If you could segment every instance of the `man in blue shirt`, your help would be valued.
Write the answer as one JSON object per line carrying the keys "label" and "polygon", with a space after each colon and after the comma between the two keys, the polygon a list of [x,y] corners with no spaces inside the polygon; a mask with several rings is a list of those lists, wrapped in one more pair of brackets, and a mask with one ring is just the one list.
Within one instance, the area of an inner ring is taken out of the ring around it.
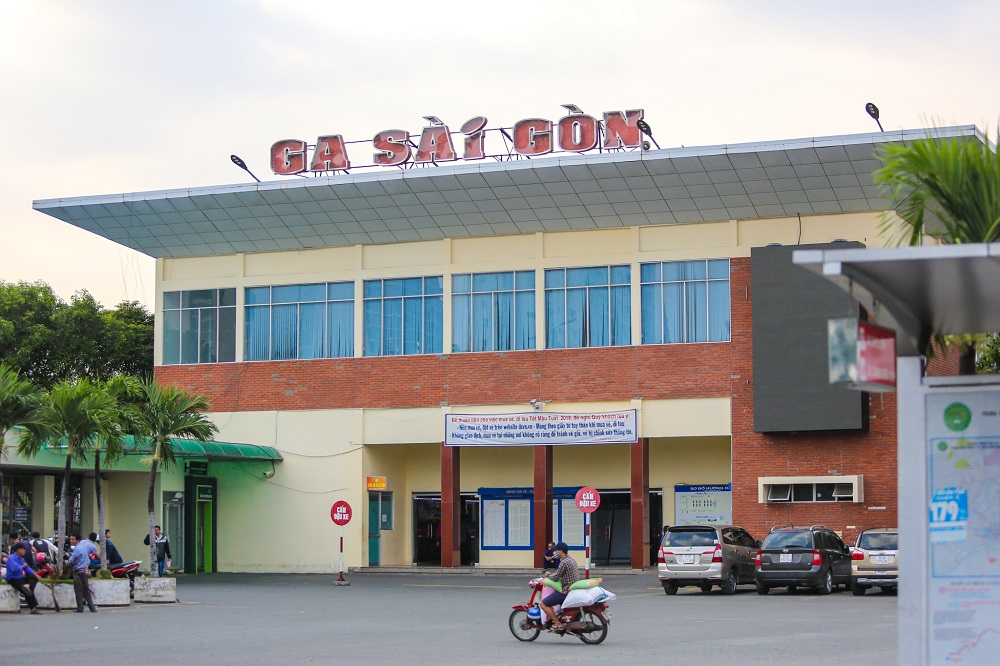
{"label": "man in blue shirt", "polygon": [[72,572],[77,605],[75,612],[82,613],[85,601],[91,612],[96,612],[96,607],[93,601],[89,581],[89,567],[91,559],[97,555],[97,550],[93,542],[87,539],[81,539],[76,533],[70,536],[72,551],[67,563]]}
{"label": "man in blue shirt", "polygon": [[31,614],[42,614],[37,607],[38,603],[28,582],[28,575],[37,582],[39,576],[27,563],[24,558],[25,554],[25,542],[19,541],[12,546],[12,553],[8,556],[5,578],[9,584],[21,593],[25,597]]}

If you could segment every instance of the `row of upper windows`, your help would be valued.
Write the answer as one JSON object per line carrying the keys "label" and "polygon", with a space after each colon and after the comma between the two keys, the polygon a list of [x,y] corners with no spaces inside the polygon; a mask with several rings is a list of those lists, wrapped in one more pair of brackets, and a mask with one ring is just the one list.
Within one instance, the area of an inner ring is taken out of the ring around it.
{"label": "row of upper windows", "polygon": [[[244,361],[354,357],[354,282],[308,284],[253,287],[245,289],[245,332]],[[648,263],[640,265],[641,344],[729,341],[730,335],[729,263],[727,259]],[[631,345],[631,271],[628,265],[582,268],[548,269],[544,272],[545,344],[548,349]],[[528,350],[536,348],[535,271],[502,272],[452,275],[451,352]],[[444,340],[443,280],[442,276],[365,280],[363,287],[363,356],[374,356],[442,353]],[[231,362],[236,360],[236,289],[230,288],[164,292],[163,323],[163,364]]]}

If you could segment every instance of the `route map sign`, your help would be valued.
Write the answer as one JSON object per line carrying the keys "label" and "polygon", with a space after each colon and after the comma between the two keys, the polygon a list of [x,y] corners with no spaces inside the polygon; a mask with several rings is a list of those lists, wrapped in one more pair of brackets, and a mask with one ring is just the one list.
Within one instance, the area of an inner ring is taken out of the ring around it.
{"label": "route map sign", "polygon": [[975,391],[930,393],[926,398],[929,482],[928,513],[930,544],[928,632],[931,664],[995,664],[1000,648],[1000,477],[1000,391]]}

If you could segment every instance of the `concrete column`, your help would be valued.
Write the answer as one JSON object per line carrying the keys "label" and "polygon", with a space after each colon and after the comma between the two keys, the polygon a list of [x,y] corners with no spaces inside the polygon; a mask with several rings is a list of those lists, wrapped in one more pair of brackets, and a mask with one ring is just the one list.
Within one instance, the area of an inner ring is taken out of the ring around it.
{"label": "concrete column", "polygon": [[37,474],[33,477],[32,486],[32,500],[31,521],[32,531],[37,531],[44,537],[51,537],[55,532],[56,527],[55,512],[54,508],[56,499],[55,494],[56,480],[54,476]]}
{"label": "concrete column", "polygon": [[442,442],[441,447],[441,566],[446,568],[459,567],[461,563],[460,538],[461,505],[460,488],[460,448],[447,446]]}
{"label": "concrete column", "polygon": [[650,566],[649,498],[649,451],[648,438],[639,438],[637,442],[630,444],[630,479],[631,553],[631,566],[636,569],[644,569]]}
{"label": "concrete column", "polygon": [[89,532],[96,531],[97,527],[97,513],[96,490],[96,484],[94,479],[86,476],[82,481],[81,504],[81,525],[80,529],[82,537],[86,538]]}
{"label": "concrete column", "polygon": [[553,451],[552,446],[533,446],[534,476],[533,514],[534,520],[534,567],[541,568],[544,564],[544,553],[547,544],[553,537],[553,528],[552,509],[553,493],[552,489],[553,479]]}

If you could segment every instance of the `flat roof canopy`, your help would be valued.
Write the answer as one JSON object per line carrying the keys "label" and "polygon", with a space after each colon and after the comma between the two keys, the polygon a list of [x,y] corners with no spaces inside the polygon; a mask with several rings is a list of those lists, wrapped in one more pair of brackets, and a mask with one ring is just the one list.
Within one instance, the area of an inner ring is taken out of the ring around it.
{"label": "flat roof canopy", "polygon": [[900,356],[918,355],[931,335],[1000,332],[1000,244],[964,244],[884,249],[803,250],[794,252],[794,262],[827,278],[839,285],[862,303],[880,324],[897,330],[897,349]]}
{"label": "flat roof canopy", "polygon": [[932,130],[915,130],[691,148],[556,155],[544,158],[450,163],[445,166],[390,168],[362,173],[234,185],[34,201],[35,209],[156,258],[231,254],[555,231],[890,210],[894,203],[883,198],[871,175],[883,165],[875,155],[877,146],[933,136],[956,136],[986,142],[974,125]]}

